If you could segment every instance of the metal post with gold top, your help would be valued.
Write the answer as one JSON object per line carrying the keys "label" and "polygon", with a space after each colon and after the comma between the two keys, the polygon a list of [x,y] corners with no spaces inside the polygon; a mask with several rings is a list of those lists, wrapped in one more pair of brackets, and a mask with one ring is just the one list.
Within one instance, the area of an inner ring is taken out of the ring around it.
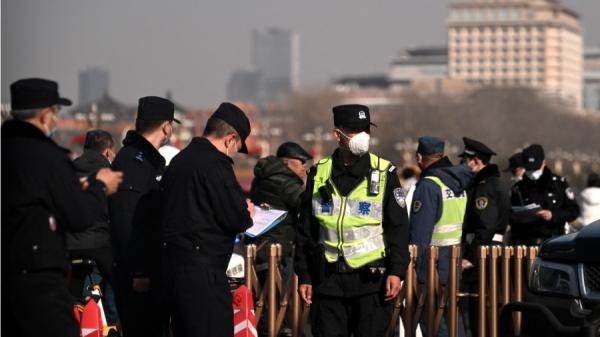
{"label": "metal post with gold top", "polygon": [[459,270],[460,266],[459,262],[460,252],[460,246],[456,245],[451,247],[450,259],[449,280],[448,284],[449,290],[449,304],[448,321],[449,337],[458,337],[458,295],[459,281],[458,283],[459,275]]}
{"label": "metal post with gold top", "polygon": [[527,253],[526,251],[527,257],[527,277],[526,277],[528,280],[530,273],[531,275],[531,270],[537,256],[538,251],[538,247],[536,245],[535,247],[529,246],[531,247],[527,247]]}
{"label": "metal post with gold top", "polygon": [[501,251],[501,247],[497,246],[490,247],[489,270],[490,287],[489,296],[489,320],[490,318],[489,335],[491,337],[497,337],[498,325],[498,287],[497,262]]}
{"label": "metal post with gold top", "polygon": [[298,276],[293,273],[291,285],[292,289],[292,304],[291,323],[292,337],[296,337],[300,336],[301,327],[300,326],[301,314],[302,306],[301,299],[298,292]]}
{"label": "metal post with gold top", "polygon": [[406,272],[405,287],[406,291],[405,298],[405,316],[404,325],[405,337],[414,337],[416,328],[413,324],[413,315],[415,308],[414,298],[415,281],[416,279],[415,266],[417,255],[417,246],[412,244],[409,248],[409,261],[408,268]]}
{"label": "metal post with gold top", "polygon": [[249,289],[251,293],[255,294],[253,290],[254,285],[253,282],[253,277],[254,263],[256,255],[256,245],[251,244],[247,246],[246,245],[245,267],[244,271],[245,275],[245,286]]}
{"label": "metal post with gold top", "polygon": [[[526,247],[524,246],[515,246],[514,272],[514,276],[515,294],[514,301],[518,302],[522,302],[523,292],[523,282],[524,282],[522,273],[523,269],[523,258],[525,253]],[[518,312],[513,315],[515,331],[515,335],[520,335],[521,327],[522,314]]]}
{"label": "metal post with gold top", "polygon": [[436,298],[436,279],[437,269],[438,251],[438,247],[434,246],[430,246],[428,252],[428,260],[426,292],[427,314],[427,335],[435,335],[434,331],[435,327]]}
{"label": "metal post with gold top", "polygon": [[270,247],[269,261],[268,268],[268,284],[267,288],[268,292],[268,314],[267,318],[268,328],[268,337],[277,337],[276,324],[277,286],[276,274],[278,266],[278,261],[279,253],[280,249],[278,244],[272,244]]}
{"label": "metal post with gold top", "polygon": [[478,316],[479,320],[478,329],[478,337],[486,337],[486,271],[486,266],[488,250],[488,246],[479,246],[479,268],[478,301]]}
{"label": "metal post with gold top", "polygon": [[503,247],[502,250],[502,295],[501,304],[504,306],[510,302],[510,266],[511,258],[513,254],[513,247]]}

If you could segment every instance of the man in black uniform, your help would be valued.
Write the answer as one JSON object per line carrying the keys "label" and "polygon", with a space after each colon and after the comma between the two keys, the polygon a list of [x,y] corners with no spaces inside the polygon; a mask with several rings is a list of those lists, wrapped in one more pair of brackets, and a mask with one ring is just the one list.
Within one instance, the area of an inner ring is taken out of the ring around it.
{"label": "man in black uniform", "polygon": [[563,234],[565,223],[575,220],[579,214],[579,208],[575,200],[574,192],[567,182],[565,178],[553,174],[547,166],[544,157],[544,151],[541,145],[533,144],[523,150],[523,165],[526,170],[524,178],[513,187],[511,197],[512,207],[536,204],[542,208],[532,216],[512,210],[511,217],[511,239],[513,244],[522,245],[538,245],[548,238]]}
{"label": "man in black uniform", "polygon": [[[476,266],[478,265],[478,248],[483,245],[502,245],[510,213],[510,206],[508,194],[500,187],[500,173],[497,165],[490,163],[490,158],[497,154],[486,145],[476,140],[464,137],[463,140],[465,148],[461,155],[463,162],[467,164],[475,174],[474,178],[467,190],[468,201],[463,229],[463,258],[462,262],[463,274],[463,290],[472,293],[477,292],[478,282],[478,274]],[[469,315],[467,331],[471,330],[471,335],[476,335],[478,322],[477,299],[470,298],[465,301],[465,312]]]}
{"label": "man in black uniform", "polygon": [[111,222],[111,237],[114,250],[117,304],[124,337],[141,336],[145,337],[162,335],[164,316],[160,311],[160,288],[159,283],[160,241],[159,237],[161,201],[159,184],[166,162],[157,149],[168,141],[172,132],[172,123],[177,121],[174,117],[174,104],[165,98],[150,96],[139,99],[135,130],[128,131],[123,142],[124,147],[119,151],[112,165],[113,169],[124,171],[125,179],[118,191],[109,201]]}
{"label": "man in black uniform", "polygon": [[361,105],[341,105],[333,108],[335,128],[333,132],[339,146],[332,156],[326,157],[310,169],[297,237],[295,269],[299,277],[299,292],[304,302],[311,305],[312,330],[315,336],[383,336],[389,322],[392,306],[391,302],[398,294],[408,260],[408,220],[405,202],[395,167],[386,160],[368,152],[371,125],[369,109]]}
{"label": "man in black uniform", "polygon": [[222,103],[208,121],[203,136],[194,138],[188,146],[172,159],[162,182],[166,202],[161,232],[163,242],[164,276],[173,322],[173,334],[178,337],[207,336],[233,336],[233,319],[232,300],[226,276],[227,265],[232,254],[236,235],[244,231],[252,225],[251,215],[254,211],[254,205],[246,200],[234,174],[231,156],[237,152],[247,153],[246,139],[250,133],[250,123],[242,110],[230,103]]}
{"label": "man in black uniform", "polygon": [[65,232],[84,230],[92,226],[106,206],[106,195],[114,193],[123,175],[105,168],[87,178],[83,190],[67,151],[56,144],[49,137],[57,122],[60,106],[72,104],[68,99],[59,98],[57,82],[42,79],[24,79],[11,84],[11,100],[13,120],[6,121],[2,126],[1,134],[2,178],[1,197],[2,201],[1,224],[2,234],[2,336],[46,336],[75,337],[81,335],[73,313],[75,299],[71,296],[67,287],[66,273],[68,262],[64,238]]}

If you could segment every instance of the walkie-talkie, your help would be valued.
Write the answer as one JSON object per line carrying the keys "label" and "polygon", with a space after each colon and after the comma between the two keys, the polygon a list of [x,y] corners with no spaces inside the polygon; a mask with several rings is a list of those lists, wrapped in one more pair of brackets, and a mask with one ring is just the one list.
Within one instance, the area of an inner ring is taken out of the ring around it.
{"label": "walkie-talkie", "polygon": [[379,194],[380,186],[380,173],[378,169],[372,169],[370,173],[370,178],[368,184],[368,190],[369,195],[377,195]]}
{"label": "walkie-talkie", "polygon": [[378,157],[377,167],[375,168],[371,168],[370,177],[368,184],[368,194],[371,195],[378,195],[380,190],[380,173],[379,169],[380,165],[380,160]]}

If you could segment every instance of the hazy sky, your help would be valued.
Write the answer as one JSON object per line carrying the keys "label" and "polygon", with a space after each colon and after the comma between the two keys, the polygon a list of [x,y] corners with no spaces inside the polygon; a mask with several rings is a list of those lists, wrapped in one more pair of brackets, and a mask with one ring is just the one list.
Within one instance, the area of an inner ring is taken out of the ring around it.
{"label": "hazy sky", "polygon": [[[300,0],[295,1],[273,0],[2,0],[2,49],[2,102],[9,100],[8,85],[17,78],[36,76],[51,78],[59,82],[62,94],[77,101],[77,72],[89,66],[101,66],[110,70],[110,93],[127,104],[135,104],[139,96],[162,95],[169,89],[177,102],[190,107],[212,107],[225,98],[226,84],[232,70],[250,66],[250,35],[253,28],[280,27],[296,30],[300,35],[301,85],[307,87],[325,83],[335,76],[354,74],[383,73],[398,50],[408,46],[444,43],[447,0]],[[566,0],[573,8],[582,13],[586,44],[600,44],[600,0]]]}

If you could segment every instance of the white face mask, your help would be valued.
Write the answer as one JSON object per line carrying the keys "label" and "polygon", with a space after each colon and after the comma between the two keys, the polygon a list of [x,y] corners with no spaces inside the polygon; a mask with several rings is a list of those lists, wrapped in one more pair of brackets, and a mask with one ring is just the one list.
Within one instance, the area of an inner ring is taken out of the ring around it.
{"label": "white face mask", "polygon": [[542,175],[543,174],[543,170],[541,167],[540,169],[533,171],[526,171],[525,174],[528,178],[535,181],[539,179]]}
{"label": "white face mask", "polygon": [[369,149],[370,135],[364,131],[359,133],[355,135],[351,138],[346,135],[340,131],[341,134],[350,139],[348,146],[351,153],[357,156],[361,156],[368,152]]}
{"label": "white face mask", "polygon": [[518,182],[522,180],[523,179],[522,176],[511,175],[511,181],[516,182]]}

